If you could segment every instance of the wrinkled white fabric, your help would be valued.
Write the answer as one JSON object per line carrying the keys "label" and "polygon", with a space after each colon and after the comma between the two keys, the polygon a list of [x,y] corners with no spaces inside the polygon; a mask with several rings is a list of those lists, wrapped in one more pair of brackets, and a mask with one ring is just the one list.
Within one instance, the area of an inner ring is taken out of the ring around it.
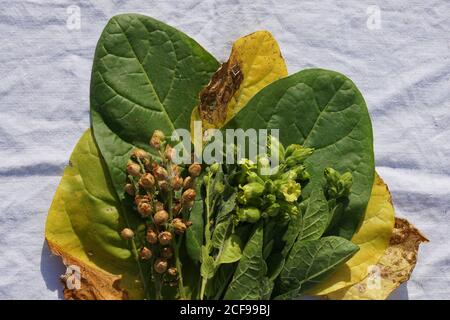
{"label": "wrinkled white fabric", "polygon": [[[108,19],[117,13],[136,12],[152,16],[178,28],[194,38],[216,57],[223,60],[228,57],[231,41],[261,28],[271,31],[278,41],[291,73],[310,67],[333,69],[349,76],[361,90],[366,100],[373,122],[377,170],[392,190],[397,215],[408,218],[432,241],[421,247],[419,261],[410,281],[393,295],[400,299],[450,298],[449,214],[450,206],[450,41],[450,2],[445,0],[347,1],[273,1],[144,0],[101,1],[49,0],[0,0],[0,299],[53,299],[62,297],[58,277],[64,270],[58,258],[51,257],[44,241],[44,228],[47,211],[73,146],[89,124],[89,80],[95,45]],[[74,5],[80,8],[80,29],[74,29],[73,11],[67,8]]]}

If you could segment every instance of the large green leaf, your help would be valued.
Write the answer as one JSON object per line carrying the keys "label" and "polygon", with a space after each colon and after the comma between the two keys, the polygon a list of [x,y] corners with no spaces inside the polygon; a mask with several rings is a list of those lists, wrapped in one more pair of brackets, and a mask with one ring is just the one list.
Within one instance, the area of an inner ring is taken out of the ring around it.
{"label": "large green leaf", "polygon": [[247,243],[243,251],[242,257],[238,265],[232,280],[227,289],[224,299],[229,300],[258,300],[262,298],[263,292],[263,283],[267,271],[267,267],[263,257],[263,229],[262,224],[260,224]]}
{"label": "large green leaf", "polygon": [[358,246],[343,238],[332,236],[315,240],[303,241],[297,241],[294,245],[290,254],[280,274],[275,291],[279,298],[290,298],[294,297],[308,289],[314,284],[322,280],[359,250]]}
{"label": "large green leaf", "polygon": [[141,298],[145,296],[143,286],[145,282],[145,266],[141,266],[130,248],[130,244],[121,238],[119,232],[127,225],[135,230],[139,229],[139,221],[131,217],[124,216],[119,202],[110,186],[109,176],[104,166],[90,131],[87,130],[77,144],[70,158],[70,164],[66,168],[48,215],[46,226],[46,238],[53,252],[63,257],[67,264],[75,264],[82,268],[81,277],[88,282],[83,289],[95,291],[87,296],[98,299],[103,298],[109,299],[122,297],[121,292],[113,282],[117,278],[121,277],[119,288],[127,291],[129,298]]}
{"label": "large green leaf", "polygon": [[198,103],[198,95],[203,86],[210,80],[210,76],[219,66],[218,62],[195,41],[176,29],[149,17],[135,14],[126,14],[113,17],[106,26],[97,45],[94,60],[91,83],[91,113],[94,135],[110,172],[114,186],[119,196],[123,196],[122,189],[126,178],[124,170],[131,149],[136,146],[146,149],[152,132],[156,129],[162,130],[167,135],[171,135],[174,129],[189,128],[191,111]]}
{"label": "large green leaf", "polygon": [[323,181],[323,168],[330,166],[341,172],[351,171],[354,179],[349,205],[339,224],[338,229],[332,233],[350,239],[359,226],[369,199],[374,177],[374,163],[372,129],[367,107],[361,94],[353,82],[343,75],[336,72],[319,69],[308,69],[272,83],[263,89],[227,124],[227,128],[258,129],[280,129],[280,142],[286,145],[297,143],[314,148],[315,152],[307,160],[307,169],[311,176],[311,182],[304,191],[306,195]]}

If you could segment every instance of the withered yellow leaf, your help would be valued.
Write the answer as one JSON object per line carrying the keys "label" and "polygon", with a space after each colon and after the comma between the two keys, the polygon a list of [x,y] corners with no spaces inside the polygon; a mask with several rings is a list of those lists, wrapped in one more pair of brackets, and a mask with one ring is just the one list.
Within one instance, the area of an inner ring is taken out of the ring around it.
{"label": "withered yellow leaf", "polygon": [[360,282],[353,285],[334,292],[328,295],[329,299],[350,300],[383,300],[389,297],[392,292],[404,282],[408,281],[417,261],[418,250],[420,243],[429,241],[418,230],[405,219],[395,218],[395,227],[390,240],[390,244],[376,265],[373,266],[368,276]]}
{"label": "withered yellow leaf", "polygon": [[376,174],[370,198],[362,225],[352,238],[352,242],[358,245],[360,249],[351,259],[344,264],[329,278],[316,286],[308,293],[312,295],[325,295],[358,282],[362,280],[366,277],[371,266],[377,263],[388,246],[394,225],[394,209],[389,191],[386,185],[380,177]]}
{"label": "withered yellow leaf", "polygon": [[256,93],[269,84],[281,78],[287,76],[287,69],[279,47],[273,36],[267,31],[258,31],[239,39],[233,44],[231,53],[228,61],[222,64],[218,71],[214,74],[209,84],[200,93],[200,105],[193,110],[191,117],[191,132],[194,132],[193,125],[194,121],[202,121],[202,125],[203,129],[215,128],[220,128],[224,125],[239,112]]}
{"label": "withered yellow leaf", "polygon": [[70,158],[70,164],[66,168],[51,205],[47,219],[45,233],[47,242],[52,253],[61,256],[66,266],[74,265],[80,269],[81,283],[81,288],[70,289],[66,286],[64,290],[65,299],[122,299],[126,298],[137,299],[143,298],[144,294],[140,280],[138,268],[127,243],[121,239],[119,233],[124,223],[115,197],[107,182],[108,177],[103,168],[91,131],[87,130],[79,140]]}

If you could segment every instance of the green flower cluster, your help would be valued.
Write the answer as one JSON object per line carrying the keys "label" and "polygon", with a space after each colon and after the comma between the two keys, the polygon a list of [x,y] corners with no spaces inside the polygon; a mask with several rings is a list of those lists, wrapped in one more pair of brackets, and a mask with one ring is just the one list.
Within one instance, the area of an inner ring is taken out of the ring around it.
{"label": "green flower cluster", "polygon": [[[260,220],[261,217],[272,217],[283,215],[287,220],[292,215],[299,214],[298,204],[299,204],[302,192],[302,185],[306,184],[310,177],[303,162],[313,153],[313,149],[304,147],[298,144],[289,145],[286,149],[275,138],[270,138],[269,142],[269,156],[265,155],[257,156],[256,163],[246,159],[242,160],[237,171],[236,175],[239,187],[235,223],[244,222],[254,223]],[[277,152],[279,161],[278,167],[271,170],[269,157],[273,152]]]}

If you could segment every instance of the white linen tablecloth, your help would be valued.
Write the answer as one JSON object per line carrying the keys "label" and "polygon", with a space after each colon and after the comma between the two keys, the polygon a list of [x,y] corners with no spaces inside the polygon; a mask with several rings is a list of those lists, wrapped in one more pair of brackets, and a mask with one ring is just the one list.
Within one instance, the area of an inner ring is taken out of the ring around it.
{"label": "white linen tablecloth", "polygon": [[[47,212],[64,167],[75,144],[82,133],[89,125],[89,82],[94,49],[101,32],[110,17],[118,13],[135,12],[151,16],[176,27],[193,37],[221,61],[227,59],[232,41],[255,30],[266,29],[272,32],[278,41],[291,73],[310,67],[333,69],[347,75],[358,85],[366,100],[373,122],[377,170],[390,187],[398,216],[406,217],[420,229],[432,242],[421,247],[419,261],[410,281],[395,293],[394,299],[450,299],[450,243],[449,239],[450,189],[450,0],[421,0],[273,1],[145,0],[78,0],[0,0],[0,295],[1,299],[51,299],[62,298],[58,276],[65,271],[58,258],[51,257],[44,241],[44,226]],[[77,9],[80,13],[79,28],[76,20]]]}

